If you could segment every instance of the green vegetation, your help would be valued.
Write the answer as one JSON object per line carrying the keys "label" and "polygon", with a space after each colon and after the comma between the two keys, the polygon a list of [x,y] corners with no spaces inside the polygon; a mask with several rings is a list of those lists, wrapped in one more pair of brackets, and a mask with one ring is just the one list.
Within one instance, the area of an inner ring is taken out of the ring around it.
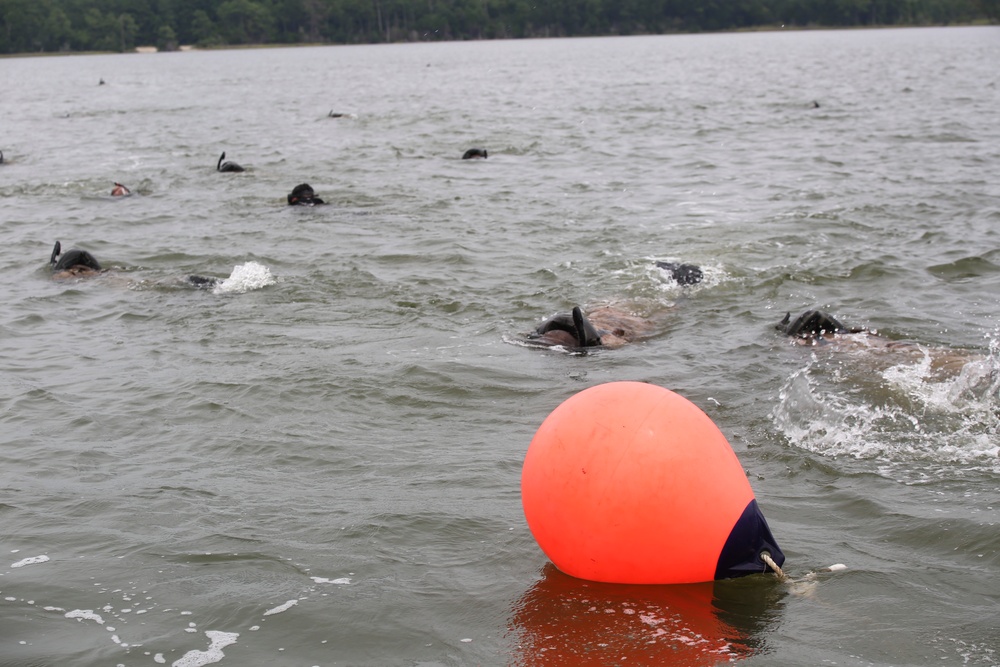
{"label": "green vegetation", "polygon": [[640,34],[731,30],[773,26],[826,27],[910,25],[940,25],[1000,20],[1000,0],[0,0],[0,53],[68,51],[129,51],[142,44],[170,50],[184,43],[203,47],[248,44],[343,43]]}

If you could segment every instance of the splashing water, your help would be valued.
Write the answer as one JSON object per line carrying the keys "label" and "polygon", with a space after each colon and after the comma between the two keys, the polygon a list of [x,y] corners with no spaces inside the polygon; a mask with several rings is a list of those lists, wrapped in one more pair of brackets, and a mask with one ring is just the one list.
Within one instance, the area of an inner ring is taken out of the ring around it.
{"label": "splashing water", "polygon": [[235,266],[230,276],[213,289],[213,293],[217,294],[236,293],[245,293],[276,283],[275,279],[268,267],[252,261],[244,264]]}
{"label": "splashing water", "polygon": [[928,409],[944,413],[973,412],[983,410],[986,416],[996,408],[997,400],[1000,396],[1000,337],[996,337],[990,341],[989,354],[980,358],[973,358],[964,364],[956,377],[943,381],[932,381],[932,358],[927,352],[916,364],[902,364],[891,367],[882,372],[882,377],[892,386],[907,394],[915,402],[925,405]]}
{"label": "splashing water", "polygon": [[794,373],[780,390],[778,404],[771,416],[777,428],[796,446],[827,457],[847,456],[860,460],[872,460],[884,465],[879,470],[894,477],[901,473],[906,479],[916,475],[922,479],[972,471],[1000,473],[1000,339],[995,337],[986,356],[970,360],[954,378],[934,380],[929,355],[913,363],[891,366],[880,373],[868,374],[863,381],[838,367],[831,372],[814,357],[808,366]]}

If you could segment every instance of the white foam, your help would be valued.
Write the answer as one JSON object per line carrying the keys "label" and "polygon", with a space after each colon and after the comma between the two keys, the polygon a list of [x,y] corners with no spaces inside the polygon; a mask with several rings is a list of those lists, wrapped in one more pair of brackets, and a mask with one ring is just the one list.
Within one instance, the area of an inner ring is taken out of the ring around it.
{"label": "white foam", "polygon": [[11,565],[12,568],[19,568],[28,565],[42,563],[49,561],[51,559],[45,555],[38,555],[40,556],[25,558]]}
{"label": "white foam", "polygon": [[172,667],[197,667],[221,661],[224,657],[223,648],[235,643],[239,637],[239,633],[230,633],[218,631],[206,631],[205,635],[210,639],[210,644],[207,650],[203,651],[197,650],[188,651],[184,656],[172,663]]}
{"label": "white foam", "polygon": [[283,604],[266,611],[263,615],[266,616],[283,612],[287,610],[298,603],[298,599],[290,600]]}
{"label": "white foam", "polygon": [[101,625],[105,623],[102,617],[92,610],[83,610],[77,609],[65,613],[65,618],[75,618],[81,620],[92,620]]}
{"label": "white foam", "polygon": [[349,578],[345,577],[335,579],[331,579],[319,577],[310,577],[314,582],[318,584],[322,584],[327,583],[339,585],[349,585],[351,582]]}
{"label": "white foam", "polygon": [[244,293],[265,287],[275,283],[276,281],[269,268],[256,262],[250,262],[235,266],[230,276],[212,290],[216,294],[235,293]]}

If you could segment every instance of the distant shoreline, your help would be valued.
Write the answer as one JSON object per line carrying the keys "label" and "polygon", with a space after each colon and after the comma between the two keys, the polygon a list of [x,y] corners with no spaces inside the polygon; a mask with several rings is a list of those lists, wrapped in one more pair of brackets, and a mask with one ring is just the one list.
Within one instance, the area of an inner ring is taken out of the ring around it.
{"label": "distant shoreline", "polygon": [[747,27],[716,31],[648,33],[625,35],[612,34],[594,35],[578,35],[559,37],[536,37],[481,39],[426,40],[403,40],[388,42],[316,42],[233,44],[208,46],[184,45],[174,50],[160,50],[150,45],[140,45],[129,51],[47,51],[0,54],[0,59],[90,55],[147,55],[163,53],[180,53],[200,51],[216,51],[282,48],[298,48],[334,46],[383,45],[400,44],[470,42],[573,39],[710,34],[728,34],[791,31],[797,32],[816,31],[836,31],[976,27],[1000,27],[994,23],[983,20],[969,23],[889,25],[823,26],[818,25],[796,26],[775,25]]}

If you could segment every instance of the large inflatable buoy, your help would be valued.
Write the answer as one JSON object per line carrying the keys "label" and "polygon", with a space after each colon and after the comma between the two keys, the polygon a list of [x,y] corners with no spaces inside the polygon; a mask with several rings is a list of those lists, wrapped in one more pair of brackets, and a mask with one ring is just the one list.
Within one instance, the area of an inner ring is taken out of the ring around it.
{"label": "large inflatable buoy", "polygon": [[542,550],[560,571],[578,578],[611,583],[650,584],[696,583],[768,571],[761,554],[767,553],[779,567],[785,561],[757,504],[740,462],[720,430],[700,408],[671,390],[640,382],[615,382],[592,387],[567,399],[544,420],[528,448],[522,471],[522,501],[527,523]]}

